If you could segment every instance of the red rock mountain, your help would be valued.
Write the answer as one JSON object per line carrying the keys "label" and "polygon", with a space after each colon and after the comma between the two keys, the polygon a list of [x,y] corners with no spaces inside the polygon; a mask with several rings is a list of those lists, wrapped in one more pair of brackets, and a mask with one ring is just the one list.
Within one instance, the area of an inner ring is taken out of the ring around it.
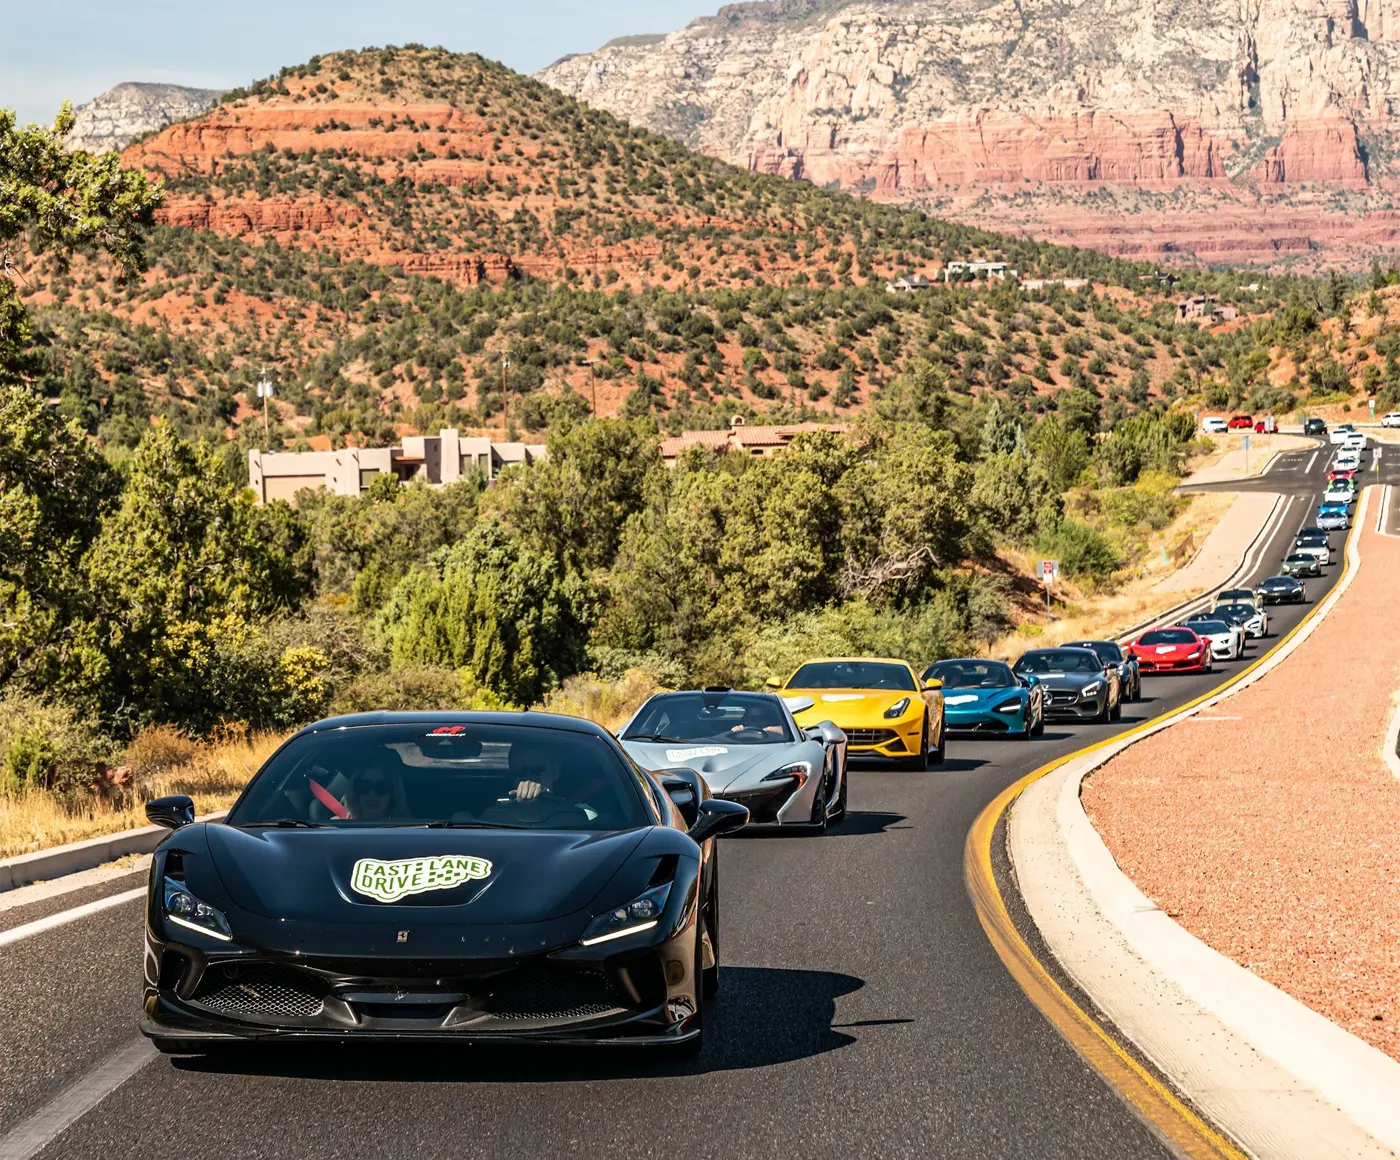
{"label": "red rock mountain", "polygon": [[1400,9],[1398,0],[1244,0],[1224,6],[1202,0],[1068,0],[876,0],[844,6],[836,0],[784,0],[732,6],[668,36],[632,38],[546,68],[538,78],[595,105],[752,169],[866,193],[873,199],[918,204],[956,219],[1101,247],[1117,254],[1303,266],[1367,261],[1375,250],[1396,247],[1390,195],[1399,184],[1395,109],[1400,108]]}

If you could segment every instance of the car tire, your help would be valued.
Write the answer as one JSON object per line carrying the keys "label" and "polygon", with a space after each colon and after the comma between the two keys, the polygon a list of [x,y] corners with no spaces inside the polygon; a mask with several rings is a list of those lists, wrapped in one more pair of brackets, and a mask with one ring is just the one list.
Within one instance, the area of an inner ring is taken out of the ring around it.
{"label": "car tire", "polygon": [[702,992],[705,999],[713,998],[719,993],[720,985],[719,902],[718,861],[714,863],[713,880],[711,889],[710,918],[704,924],[703,929],[709,936],[715,960],[714,966],[707,968],[702,967]]}
{"label": "car tire", "polygon": [[1107,724],[1111,719],[1111,709],[1107,695],[1105,695],[1105,700],[1102,710],[1092,720],[1097,724]]}
{"label": "car tire", "polygon": [[1115,705],[1114,705],[1110,713],[1110,721],[1117,721],[1121,720],[1122,714],[1122,704],[1121,700]]}
{"label": "car tire", "polygon": [[696,993],[697,1008],[695,1018],[697,1033],[686,1041],[662,1044],[655,1049],[658,1055],[666,1061],[679,1063],[695,1061],[703,1052],[705,1009],[705,987],[701,947],[699,936],[703,931],[703,917],[700,928],[697,932],[695,956],[695,967],[696,975],[701,981]]}
{"label": "car tire", "polygon": [[904,768],[914,771],[926,771],[929,767],[928,744],[929,739],[928,718],[926,712],[921,734],[920,751],[916,756],[906,759],[904,763]]}
{"label": "car tire", "polygon": [[947,728],[945,723],[940,731],[939,744],[931,753],[928,758],[929,765],[942,766],[945,760],[947,743]]}

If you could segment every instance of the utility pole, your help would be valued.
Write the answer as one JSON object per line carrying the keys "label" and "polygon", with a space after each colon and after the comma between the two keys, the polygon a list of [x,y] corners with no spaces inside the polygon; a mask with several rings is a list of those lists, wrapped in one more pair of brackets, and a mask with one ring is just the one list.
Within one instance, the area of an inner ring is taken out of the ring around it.
{"label": "utility pole", "polygon": [[503,431],[504,441],[508,441],[509,434],[508,425],[508,401],[507,384],[508,370],[511,364],[508,355],[502,355],[502,385],[503,407]]}
{"label": "utility pole", "polygon": [[257,385],[257,396],[262,400],[264,427],[264,450],[270,450],[269,444],[270,440],[269,433],[268,400],[274,393],[273,384],[267,380],[265,370]]}

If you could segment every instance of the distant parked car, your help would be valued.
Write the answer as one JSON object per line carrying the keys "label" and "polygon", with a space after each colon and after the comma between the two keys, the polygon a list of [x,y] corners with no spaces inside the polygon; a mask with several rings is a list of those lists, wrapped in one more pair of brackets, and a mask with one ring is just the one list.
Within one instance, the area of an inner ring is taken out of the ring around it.
{"label": "distant parked car", "polygon": [[1318,418],[1309,418],[1304,421],[1303,428],[1303,435],[1318,436],[1326,435],[1328,430],[1326,423],[1322,420]]}
{"label": "distant parked car", "polygon": [[1400,427],[1400,412],[1390,412],[1383,415],[1381,422],[1382,427]]}
{"label": "distant parked car", "polygon": [[1231,417],[1228,423],[1229,430],[1253,430],[1255,423],[1253,417],[1249,415],[1238,414]]}
{"label": "distant parked car", "polygon": [[1340,445],[1344,444],[1349,436],[1355,434],[1355,427],[1351,424],[1342,424],[1332,428],[1328,434],[1329,442],[1333,445]]}
{"label": "distant parked car", "polygon": [[1254,427],[1255,433],[1274,433],[1278,430],[1276,420],[1272,415],[1256,421]]}
{"label": "distant parked car", "polygon": [[1216,416],[1204,418],[1201,425],[1202,432],[1208,434],[1215,434],[1226,433],[1230,426],[1224,418]]}

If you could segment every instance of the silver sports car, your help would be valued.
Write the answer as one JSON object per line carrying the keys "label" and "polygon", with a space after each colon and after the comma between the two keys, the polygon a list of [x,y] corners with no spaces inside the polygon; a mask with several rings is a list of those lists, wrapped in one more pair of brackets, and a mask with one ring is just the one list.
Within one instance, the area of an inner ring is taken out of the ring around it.
{"label": "silver sports car", "polygon": [[847,736],[829,721],[802,729],[792,715],[812,706],[810,697],[786,699],[770,693],[750,693],[717,688],[707,690],[658,693],[646,701],[618,735],[626,752],[650,772],[685,766],[701,774],[714,796],[747,806],[752,824],[821,829],[844,818],[847,806]]}

